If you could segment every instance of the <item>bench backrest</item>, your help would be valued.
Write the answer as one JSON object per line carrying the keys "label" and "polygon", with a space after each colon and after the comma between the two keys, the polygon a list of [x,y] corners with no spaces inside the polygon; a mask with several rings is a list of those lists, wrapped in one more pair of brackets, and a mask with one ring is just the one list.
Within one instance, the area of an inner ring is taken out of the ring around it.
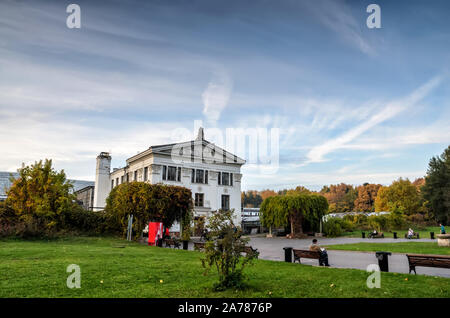
{"label": "bench backrest", "polygon": [[297,249],[293,249],[293,252],[296,257],[303,258],[319,259],[320,258],[320,254],[318,251],[302,250]]}
{"label": "bench backrest", "polygon": [[407,254],[408,260],[410,264],[410,265],[417,266],[437,267],[442,268],[450,268],[450,256],[442,255],[434,255],[412,254]]}

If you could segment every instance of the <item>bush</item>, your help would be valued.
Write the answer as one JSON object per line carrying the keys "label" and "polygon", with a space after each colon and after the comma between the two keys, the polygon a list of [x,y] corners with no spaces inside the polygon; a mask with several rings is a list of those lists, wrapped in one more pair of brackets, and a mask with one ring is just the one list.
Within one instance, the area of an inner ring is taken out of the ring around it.
{"label": "bush", "polygon": [[387,226],[386,230],[392,230],[396,229],[401,230],[399,229],[404,229],[405,225],[405,221],[406,221],[404,216],[400,211],[396,210],[395,210],[389,214],[386,218],[387,218]]}
{"label": "bush", "polygon": [[349,232],[354,230],[355,226],[348,220],[335,217],[336,218],[329,218],[323,225],[323,229],[325,234],[329,237],[336,237],[341,235],[345,232]]}
{"label": "bush", "polygon": [[376,230],[380,232],[385,231],[388,229],[388,220],[386,216],[382,215],[373,215],[368,217],[368,227],[372,230]]}
{"label": "bush", "polygon": [[94,212],[85,210],[79,206],[76,206],[72,209],[67,211],[60,216],[60,220],[61,228],[67,231],[73,231],[85,234],[99,234],[103,233],[112,232],[108,225],[107,219],[108,217],[106,213],[102,211],[100,212]]}
{"label": "bush", "polygon": [[205,269],[205,276],[211,267],[216,267],[219,277],[219,281],[214,287],[215,290],[224,290],[230,288],[241,288],[245,287],[243,271],[246,265],[258,256],[253,253],[249,253],[243,258],[241,254],[249,238],[242,238],[242,230],[234,225],[232,216],[234,211],[226,210],[228,211],[220,210],[215,212],[208,218],[209,228],[210,229],[208,239],[205,246],[204,258],[202,260],[202,265]]}

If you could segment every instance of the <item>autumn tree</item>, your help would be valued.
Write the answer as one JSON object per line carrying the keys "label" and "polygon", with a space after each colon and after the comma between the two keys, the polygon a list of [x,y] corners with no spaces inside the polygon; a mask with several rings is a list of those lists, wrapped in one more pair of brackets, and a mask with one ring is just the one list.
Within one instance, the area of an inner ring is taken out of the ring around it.
{"label": "autumn tree", "polygon": [[24,166],[18,170],[18,178],[11,177],[11,186],[7,191],[6,205],[13,210],[19,221],[24,223],[24,227],[33,227],[36,233],[49,232],[56,230],[58,227],[60,216],[74,207],[75,198],[72,193],[73,185],[66,178],[65,172],[62,170],[58,172],[52,166],[52,160],[46,159],[44,163],[42,160],[29,166]]}
{"label": "autumn tree", "polygon": [[400,178],[395,181],[388,187],[381,187],[378,192],[375,202],[375,211],[379,212],[382,211],[400,211],[407,215],[410,215],[422,212],[421,205],[421,199],[417,188],[407,179]]}
{"label": "autumn tree", "polygon": [[425,181],[425,185],[421,188],[423,196],[427,201],[426,203],[430,208],[434,218],[438,221],[448,225],[450,218],[450,147],[449,145],[440,156],[434,157],[430,160]]}
{"label": "autumn tree", "polygon": [[249,207],[256,208],[260,206],[263,200],[262,196],[260,195],[258,191],[250,190],[245,192],[245,191],[241,193],[241,197],[242,203],[244,207]]}
{"label": "autumn tree", "polygon": [[362,212],[372,212],[376,210],[374,205],[377,194],[381,186],[380,184],[373,184],[365,183],[357,188],[358,195],[354,203],[354,210]]}
{"label": "autumn tree", "polygon": [[285,194],[312,194],[312,192],[310,190],[303,186],[297,186],[295,189],[291,189],[287,190]]}
{"label": "autumn tree", "polygon": [[276,196],[278,194],[275,191],[268,189],[261,191],[260,194],[263,200],[267,199],[267,198],[272,196]]}
{"label": "autumn tree", "polygon": [[328,201],[330,206],[330,212],[333,213],[350,212],[354,210],[354,203],[356,199],[358,194],[356,189],[351,185],[341,183],[341,184],[326,186],[323,187],[320,192]]}

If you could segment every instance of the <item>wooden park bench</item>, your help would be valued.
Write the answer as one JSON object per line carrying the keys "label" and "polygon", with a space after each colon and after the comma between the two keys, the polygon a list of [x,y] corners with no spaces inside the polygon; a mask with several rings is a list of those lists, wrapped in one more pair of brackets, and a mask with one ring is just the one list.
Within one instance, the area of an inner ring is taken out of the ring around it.
{"label": "wooden park bench", "polygon": [[319,259],[320,258],[320,254],[318,251],[302,250],[297,249],[293,249],[294,259],[294,264],[297,260],[300,264],[301,262],[301,258]]}
{"label": "wooden park bench", "polygon": [[[414,233],[411,238],[412,239],[419,239],[420,237],[419,238],[419,233],[415,232]],[[407,238],[408,238],[408,233],[405,233],[404,237]]]}
{"label": "wooden park bench", "polygon": [[205,242],[194,242],[194,250],[198,250],[199,251],[204,249],[205,247]]}
{"label": "wooden park bench", "polygon": [[181,245],[179,241],[175,239],[165,239],[164,242],[165,242],[165,246],[170,248],[172,246],[175,248],[180,248]]}
{"label": "wooden park bench", "polygon": [[450,268],[450,256],[444,255],[433,255],[413,254],[406,254],[409,264],[409,274],[412,270],[417,275],[415,267],[418,266],[427,267]]}
{"label": "wooden park bench", "polygon": [[384,238],[384,233],[376,233],[378,234],[369,233],[368,236],[368,238]]}
{"label": "wooden park bench", "polygon": [[259,253],[258,249],[254,249],[250,246],[244,246],[243,250],[242,252],[247,254],[247,255],[251,254],[255,254],[257,259],[259,255]]}

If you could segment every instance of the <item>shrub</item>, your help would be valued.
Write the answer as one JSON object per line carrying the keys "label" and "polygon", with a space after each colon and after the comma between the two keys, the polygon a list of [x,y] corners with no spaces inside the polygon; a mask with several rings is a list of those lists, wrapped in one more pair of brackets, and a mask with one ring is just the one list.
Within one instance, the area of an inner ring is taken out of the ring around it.
{"label": "shrub", "polygon": [[387,230],[388,222],[388,218],[383,215],[373,215],[368,217],[368,227],[372,230],[374,229],[380,232],[382,231],[386,231]]}
{"label": "shrub", "polygon": [[211,267],[215,266],[219,275],[219,282],[214,287],[215,290],[224,290],[230,288],[241,288],[245,287],[243,271],[246,265],[252,262],[257,256],[251,252],[244,257],[241,254],[249,238],[242,238],[242,230],[234,225],[232,216],[234,211],[226,210],[228,211],[220,210],[215,212],[208,218],[209,230],[208,240],[205,245],[205,249],[204,258],[202,258],[202,265],[205,269],[205,276]]}
{"label": "shrub", "polygon": [[386,230],[401,229],[403,229],[405,225],[405,218],[401,211],[395,210],[388,215],[387,216],[387,226]]}
{"label": "shrub", "polygon": [[355,226],[349,221],[348,220],[335,217],[336,218],[329,218],[323,225],[324,232],[327,236],[332,237],[340,236],[341,235],[345,232],[349,232],[354,230]]}

